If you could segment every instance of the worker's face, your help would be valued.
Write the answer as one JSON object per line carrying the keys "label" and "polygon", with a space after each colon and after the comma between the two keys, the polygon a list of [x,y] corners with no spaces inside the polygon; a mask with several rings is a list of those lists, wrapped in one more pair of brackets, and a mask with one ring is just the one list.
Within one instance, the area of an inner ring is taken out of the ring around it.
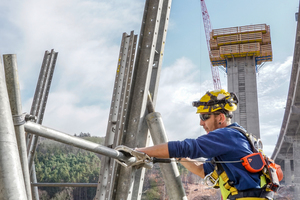
{"label": "worker's face", "polygon": [[[200,119],[200,126],[202,126],[205,130],[208,133],[218,128],[218,121],[219,121],[218,119],[219,115],[215,115],[211,113],[200,113],[200,115],[204,116],[203,118],[205,119],[201,119],[201,116]],[[208,117],[210,118],[207,118]]]}

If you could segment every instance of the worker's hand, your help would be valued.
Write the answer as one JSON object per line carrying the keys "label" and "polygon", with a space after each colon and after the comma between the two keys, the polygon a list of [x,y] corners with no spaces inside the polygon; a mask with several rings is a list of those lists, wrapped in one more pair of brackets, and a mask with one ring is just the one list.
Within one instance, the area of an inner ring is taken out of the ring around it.
{"label": "worker's hand", "polygon": [[117,160],[115,160],[123,166],[126,167],[134,167],[139,168],[143,167],[148,168],[152,168],[153,166],[152,160],[148,155],[144,153],[128,147],[123,145],[122,145],[115,147],[115,150],[117,150],[121,152],[126,156],[130,156],[135,158],[137,160],[129,165],[121,161]]}

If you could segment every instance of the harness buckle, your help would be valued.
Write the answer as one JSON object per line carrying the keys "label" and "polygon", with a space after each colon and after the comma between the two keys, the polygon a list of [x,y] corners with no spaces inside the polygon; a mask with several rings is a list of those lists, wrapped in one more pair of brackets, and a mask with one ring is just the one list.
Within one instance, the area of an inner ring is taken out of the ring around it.
{"label": "harness buckle", "polygon": [[219,177],[215,178],[213,175],[214,172],[213,172],[209,173],[209,174],[205,176],[204,181],[205,184],[210,187],[214,187],[218,184],[219,180]]}

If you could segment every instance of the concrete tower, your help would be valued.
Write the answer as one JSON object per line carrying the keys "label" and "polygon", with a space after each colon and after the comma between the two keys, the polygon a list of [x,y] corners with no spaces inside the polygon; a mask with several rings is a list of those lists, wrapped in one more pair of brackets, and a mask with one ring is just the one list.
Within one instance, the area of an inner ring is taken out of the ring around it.
{"label": "concrete tower", "polygon": [[263,62],[272,61],[272,53],[270,33],[270,27],[265,24],[259,24],[253,25],[217,29],[213,29],[211,35],[210,46],[211,50],[210,57],[213,66],[224,66],[227,73],[228,89],[229,92],[235,92],[239,99],[238,109],[234,113],[233,121],[237,122],[249,132],[253,134],[258,138],[260,138],[259,120],[256,73]]}

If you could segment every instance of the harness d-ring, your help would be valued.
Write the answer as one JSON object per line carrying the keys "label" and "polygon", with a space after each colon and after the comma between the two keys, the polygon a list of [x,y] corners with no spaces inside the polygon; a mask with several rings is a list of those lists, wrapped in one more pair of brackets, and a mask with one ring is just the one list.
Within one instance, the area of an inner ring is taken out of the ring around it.
{"label": "harness d-ring", "polygon": [[[215,187],[216,185],[217,183],[218,185],[219,177],[217,179],[212,176],[213,172],[209,173],[209,174],[205,176],[204,181],[205,184],[210,187]],[[212,185],[209,185],[208,183],[208,179],[211,184],[212,182]]]}

